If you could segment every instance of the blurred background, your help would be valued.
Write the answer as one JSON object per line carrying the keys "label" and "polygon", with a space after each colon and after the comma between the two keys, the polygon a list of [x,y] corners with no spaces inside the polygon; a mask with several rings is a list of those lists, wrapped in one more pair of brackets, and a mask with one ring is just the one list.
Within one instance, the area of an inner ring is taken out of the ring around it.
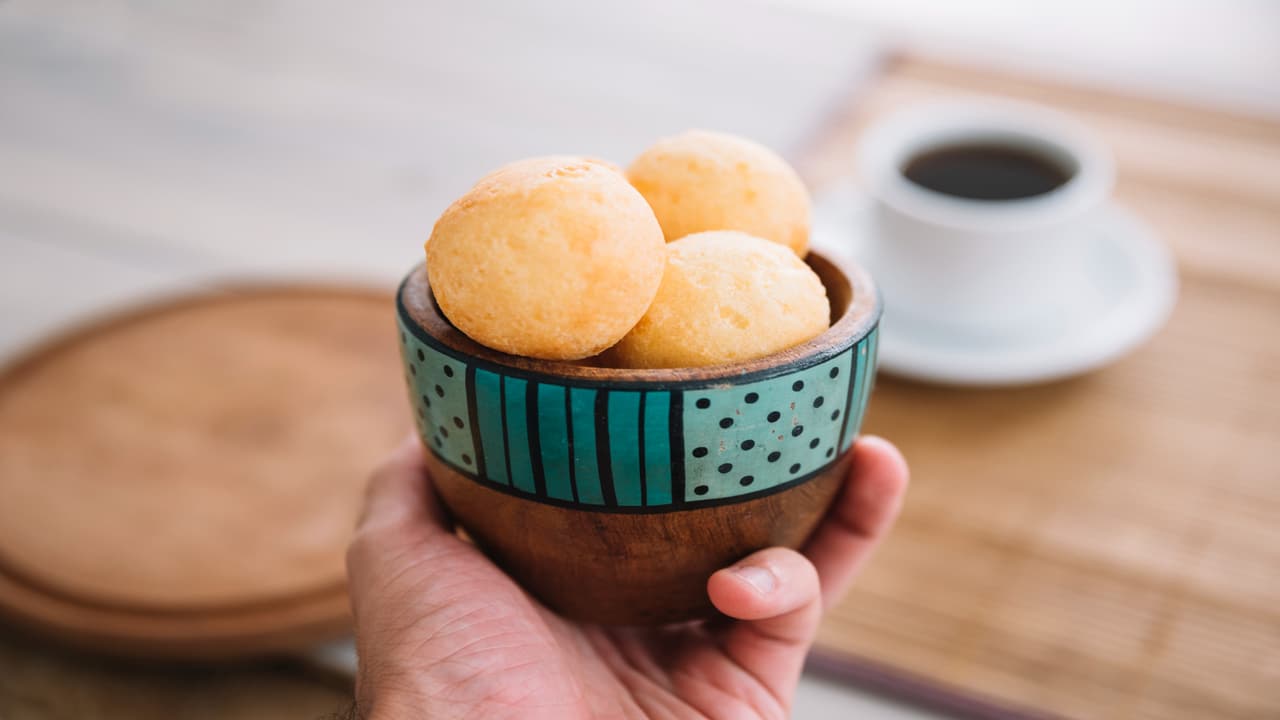
{"label": "blurred background", "polygon": [[[954,389],[882,377],[865,428],[899,442],[915,470],[915,483],[901,527],[858,588],[825,625],[796,717],[1278,717],[1280,706],[1280,478],[1273,461],[1280,424],[1280,344],[1280,4],[1266,0],[1058,2],[828,0],[600,2],[587,0],[357,3],[250,0],[223,2],[0,0],[0,358],[16,367],[0,377],[0,435],[32,437],[32,420],[9,406],[49,356],[47,340],[108,313],[235,285],[297,283],[384,298],[412,265],[439,212],[484,173],[514,158],[551,153],[586,153],[624,164],[655,138],[696,126],[747,135],[778,150],[796,165],[821,203],[852,186],[857,141],[870,122],[901,106],[956,95],[1010,98],[1054,107],[1096,132],[1118,158],[1117,201],[1135,212],[1174,253],[1183,292],[1167,328],[1130,357],[1083,378],[1027,388]],[[42,542],[0,530],[0,717],[317,717],[345,706],[353,654],[342,638],[344,613],[268,643],[221,646],[217,662],[167,659],[121,666],[114,655],[147,656],[147,644],[85,639],[96,620],[69,620],[15,571]],[[25,502],[58,445],[1,444],[0,483],[0,504]],[[227,468],[280,450],[265,441],[207,447]],[[103,460],[131,468],[154,449],[137,436]],[[369,465],[398,435],[388,431],[351,462]],[[335,506],[354,508],[360,478],[335,489]],[[164,543],[140,532],[136,552],[164,554]],[[50,545],[79,531],[49,523]],[[381,405],[351,401],[352,412],[381,412]],[[370,347],[376,368],[396,350]],[[386,374],[390,394],[401,393],[398,371]],[[368,323],[393,323],[379,304]],[[177,648],[189,626],[170,627]],[[341,370],[316,382],[341,384]]]}

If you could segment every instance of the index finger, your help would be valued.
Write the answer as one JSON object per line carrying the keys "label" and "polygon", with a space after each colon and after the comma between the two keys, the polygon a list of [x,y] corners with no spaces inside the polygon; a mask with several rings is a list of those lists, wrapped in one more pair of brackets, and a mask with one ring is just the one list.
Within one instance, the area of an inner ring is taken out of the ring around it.
{"label": "index finger", "polygon": [[908,481],[908,468],[900,452],[889,442],[879,437],[864,436],[855,443],[849,477],[829,512],[802,550],[819,572],[824,607],[828,607],[842,597],[863,564],[879,542],[887,533],[898,513]]}
{"label": "index finger", "polygon": [[427,524],[448,528],[447,517],[432,489],[426,470],[424,450],[417,436],[410,434],[384,461],[371,475],[365,492],[364,505],[357,528],[358,532],[405,524]]}
{"label": "index finger", "polygon": [[419,547],[425,540],[456,539],[451,532],[448,517],[432,489],[425,465],[424,451],[417,436],[409,436],[373,473],[368,483],[363,510],[346,553],[349,592],[354,606],[359,608],[365,594],[380,585],[373,579],[393,573],[404,560],[406,548]]}

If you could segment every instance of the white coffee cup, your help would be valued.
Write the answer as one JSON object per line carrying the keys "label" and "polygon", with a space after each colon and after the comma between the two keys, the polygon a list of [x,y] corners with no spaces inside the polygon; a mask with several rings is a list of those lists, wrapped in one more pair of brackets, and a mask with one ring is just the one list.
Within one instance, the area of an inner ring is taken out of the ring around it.
{"label": "white coffee cup", "polygon": [[[999,101],[967,100],[923,104],[887,117],[866,133],[859,148],[860,174],[873,203],[869,242],[862,255],[885,295],[887,317],[897,317],[921,327],[986,336],[1025,331],[1028,326],[1048,322],[1069,304],[1089,261],[1088,226],[1105,207],[1114,182],[1114,162],[1104,147],[1067,118],[1040,107]],[[1021,150],[1056,165],[1069,179],[1047,193],[1016,199],[970,199],[929,189],[908,179],[903,171],[914,158],[942,148],[981,145]]]}

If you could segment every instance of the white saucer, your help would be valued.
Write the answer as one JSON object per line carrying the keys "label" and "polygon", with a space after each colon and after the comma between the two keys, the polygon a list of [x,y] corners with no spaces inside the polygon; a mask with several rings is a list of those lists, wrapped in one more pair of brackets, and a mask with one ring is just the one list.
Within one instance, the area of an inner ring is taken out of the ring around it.
{"label": "white saucer", "polygon": [[[1054,318],[1023,328],[1012,328],[999,335],[979,336],[931,325],[927,321],[893,314],[893,297],[886,297],[879,344],[880,367],[887,373],[918,380],[955,385],[999,386],[1042,382],[1085,373],[1119,358],[1155,333],[1169,316],[1177,296],[1177,271],[1169,251],[1135,215],[1113,204],[1101,215],[1083,241],[1094,244],[1090,265],[1082,270],[1079,290]],[[846,188],[829,193],[815,204],[812,245],[820,250],[859,259],[867,238],[869,203]]]}

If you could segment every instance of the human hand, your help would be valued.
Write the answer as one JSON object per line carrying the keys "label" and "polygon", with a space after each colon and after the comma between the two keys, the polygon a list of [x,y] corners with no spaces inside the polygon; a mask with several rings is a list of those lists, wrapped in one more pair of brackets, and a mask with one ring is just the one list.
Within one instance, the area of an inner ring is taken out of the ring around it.
{"label": "human hand", "polygon": [[359,717],[369,720],[472,718],[785,718],[823,610],[840,597],[896,517],[907,482],[907,467],[900,453],[886,440],[863,436],[855,445],[852,472],[831,510],[800,552],[778,547],[761,550],[710,576],[706,587],[713,605],[731,620],[653,628],[614,628],[576,623],[559,617],[528,595],[472,545],[457,536],[427,477],[421,445],[414,439],[399,448],[371,479],[365,511],[347,557],[360,663],[356,689]]}

